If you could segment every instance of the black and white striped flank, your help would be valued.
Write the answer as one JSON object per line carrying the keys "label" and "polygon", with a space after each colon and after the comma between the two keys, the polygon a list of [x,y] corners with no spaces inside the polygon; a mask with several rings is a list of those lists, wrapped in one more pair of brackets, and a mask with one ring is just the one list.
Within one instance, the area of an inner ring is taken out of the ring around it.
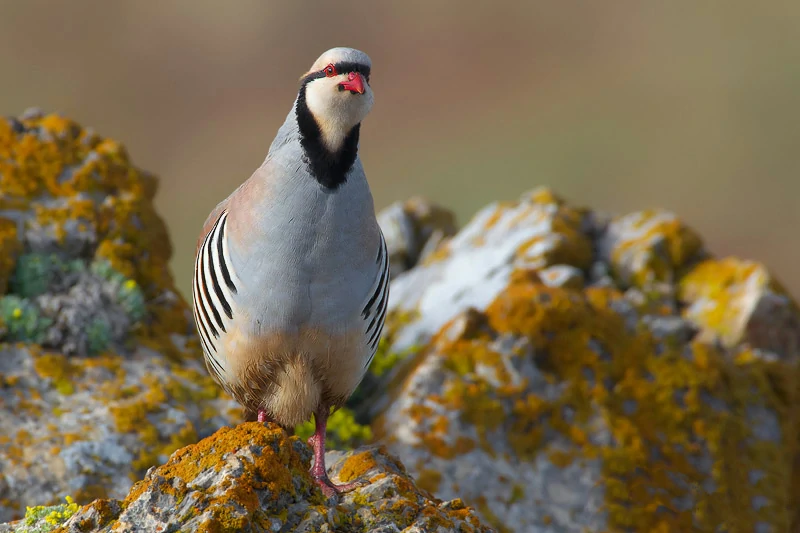
{"label": "black and white striped flank", "polygon": [[232,276],[226,238],[228,211],[223,211],[212,228],[207,234],[198,251],[196,258],[193,282],[193,312],[208,368],[219,379],[223,378],[224,370],[219,358],[217,343],[222,333],[226,332],[226,323],[233,319],[232,301],[237,289]]}
{"label": "black and white striped flank", "polygon": [[370,365],[376,353],[385,321],[389,295],[390,275],[390,267],[388,251],[382,231],[380,231],[380,243],[377,255],[376,262],[379,266],[378,270],[379,274],[373,287],[370,297],[362,311],[362,317],[367,325],[365,334],[369,351],[369,356],[365,365],[365,369]]}

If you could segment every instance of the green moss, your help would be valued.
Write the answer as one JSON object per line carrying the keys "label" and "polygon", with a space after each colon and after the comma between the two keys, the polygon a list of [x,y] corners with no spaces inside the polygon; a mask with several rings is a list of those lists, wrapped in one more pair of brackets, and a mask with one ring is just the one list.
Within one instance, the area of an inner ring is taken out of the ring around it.
{"label": "green moss", "polygon": [[67,503],[53,506],[43,506],[27,507],[25,516],[19,525],[14,529],[14,533],[45,533],[50,531],[67,521],[79,508],[78,504],[74,502],[70,496],[66,496]]}
{"label": "green moss", "polygon": [[7,341],[19,341],[33,343],[38,343],[42,342],[44,334],[52,323],[52,319],[42,316],[38,308],[28,300],[15,295],[6,295],[0,299],[0,321],[4,326],[6,331],[4,336]]}
{"label": "green moss", "polygon": [[[370,426],[359,424],[355,419],[352,411],[347,408],[342,408],[332,413],[328,420],[326,439],[330,447],[336,449],[345,450],[354,448],[371,441],[373,436]],[[315,430],[315,424],[313,418],[301,424],[295,428],[295,433],[300,437],[305,440],[313,434]]]}

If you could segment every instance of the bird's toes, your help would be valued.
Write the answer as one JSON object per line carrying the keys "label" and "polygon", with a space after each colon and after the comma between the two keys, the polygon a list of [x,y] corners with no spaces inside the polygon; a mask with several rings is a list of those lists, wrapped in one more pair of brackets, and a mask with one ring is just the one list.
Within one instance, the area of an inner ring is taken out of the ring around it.
{"label": "bird's toes", "polygon": [[370,484],[365,480],[356,480],[352,482],[341,484],[335,484],[326,476],[322,477],[315,477],[314,479],[327,499],[337,495],[347,493]]}

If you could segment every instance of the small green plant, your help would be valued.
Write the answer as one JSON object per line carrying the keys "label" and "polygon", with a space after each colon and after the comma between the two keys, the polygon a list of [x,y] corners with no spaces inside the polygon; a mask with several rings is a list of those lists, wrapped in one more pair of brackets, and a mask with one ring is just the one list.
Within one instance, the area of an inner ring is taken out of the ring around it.
{"label": "small green plant", "polygon": [[88,352],[93,355],[99,354],[107,349],[110,345],[112,340],[111,327],[107,320],[102,317],[95,317],[89,324],[86,331],[88,340]]}
{"label": "small green plant", "polygon": [[112,267],[111,263],[106,260],[102,259],[91,262],[90,271],[97,276],[108,281],[121,283],[125,281],[125,276]]}
{"label": "small green plant", "polygon": [[129,315],[134,322],[141,320],[145,317],[146,311],[146,307],[144,294],[134,279],[127,279],[120,285],[117,296],[120,305]]}
{"label": "small green plant", "polygon": [[389,349],[390,342],[387,337],[381,337],[378,348],[368,370],[377,377],[381,376],[391,369],[398,362],[404,358],[409,352],[405,352],[401,353],[397,352],[390,352]]}
{"label": "small green plant", "polygon": [[141,288],[135,280],[128,278],[113,268],[108,260],[99,260],[92,263],[91,270],[95,275],[108,281],[116,286],[116,292],[115,297],[120,306],[128,313],[134,323],[141,320],[146,316],[146,303],[144,294]]}
{"label": "small green plant", "polygon": [[65,497],[66,503],[53,506],[43,506],[27,507],[25,516],[20,523],[14,530],[14,533],[45,533],[50,531],[63,524],[78,511],[79,507],[70,496]]}
{"label": "small green plant", "polygon": [[47,292],[59,276],[69,273],[81,272],[86,269],[85,262],[79,259],[64,260],[56,254],[47,254],[32,252],[19,257],[12,277],[10,281],[10,292],[25,298],[33,298]]}
{"label": "small green plant", "polygon": [[[341,408],[332,414],[328,420],[326,439],[331,448],[342,450],[352,449],[368,442],[372,439],[372,432],[370,426],[359,424],[355,419],[353,413],[349,408]],[[315,424],[313,419],[301,424],[295,428],[295,433],[305,441],[315,432]]]}
{"label": "small green plant", "polygon": [[25,298],[31,298],[45,293],[53,282],[58,271],[62,269],[62,264],[59,258],[54,254],[28,253],[19,257],[10,283],[11,292]]}
{"label": "small green plant", "polygon": [[14,295],[7,295],[0,298],[0,320],[5,325],[6,333],[6,340],[38,343],[42,342],[45,333],[52,324],[52,320],[41,315],[40,311],[30,300]]}

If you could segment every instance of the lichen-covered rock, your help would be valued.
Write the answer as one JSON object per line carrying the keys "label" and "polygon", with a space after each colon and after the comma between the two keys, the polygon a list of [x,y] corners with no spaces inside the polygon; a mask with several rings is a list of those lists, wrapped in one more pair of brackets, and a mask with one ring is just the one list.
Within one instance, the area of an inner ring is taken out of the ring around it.
{"label": "lichen-covered rock", "polygon": [[211,532],[215,531],[372,532],[488,532],[472,510],[457,499],[444,502],[435,499],[415,485],[402,464],[376,446],[345,454],[334,452],[329,456],[333,478],[341,482],[358,478],[368,482],[365,486],[327,502],[308,473],[312,451],[300,438],[288,436],[275,426],[249,422],[233,428],[224,427],[214,434],[175,452],[165,464],[149,471],[143,480],[136,483],[123,501],[101,500],[71,512],[66,521],[59,521],[59,531],[73,533],[124,531],[128,532],[177,531]]}
{"label": "lichen-covered rock", "polygon": [[743,343],[789,359],[797,359],[800,355],[800,313],[797,306],[778,281],[774,279],[762,264],[732,258],[718,259],[709,259],[698,264],[680,281],[679,296],[686,308],[683,314],[695,323],[709,341],[718,340],[727,347],[732,348]]}
{"label": "lichen-covered rock", "polygon": [[6,293],[8,282],[15,266],[15,261],[21,247],[20,242],[17,236],[17,225],[14,221],[4,218],[0,218],[0,251],[3,251],[0,255],[0,294]]}
{"label": "lichen-covered rock", "polygon": [[69,494],[82,504],[98,497],[121,497],[149,467],[162,462],[177,448],[208,434],[239,415],[231,401],[222,395],[200,364],[177,363],[143,346],[126,357],[111,354],[85,359],[42,350],[33,346],[8,346],[0,351],[0,427],[5,428],[0,438],[0,491],[6,519],[19,515],[27,504],[43,504],[59,500]]}
{"label": "lichen-covered rock", "polygon": [[[499,531],[679,531],[696,530],[786,531],[798,521],[798,426],[800,418],[800,375],[787,338],[796,338],[797,307],[761,265],[749,270],[736,260],[711,260],[692,231],[670,214],[647,212],[611,219],[570,206],[542,188],[514,202],[492,204],[480,212],[431,258],[394,280],[390,302],[392,317],[388,353],[414,352],[394,365],[388,391],[365,399],[376,437],[399,457],[422,486],[442,498],[460,497]],[[779,308],[783,343],[752,344],[753,337],[741,334],[721,344],[702,332],[741,331],[742,323],[762,322]]]}
{"label": "lichen-covered rock", "polygon": [[104,138],[66,118],[30,110],[21,117],[0,120],[0,268],[0,282],[8,270],[10,292],[1,299],[6,335],[0,340],[33,342],[66,354],[88,355],[106,350],[122,351],[142,338],[167,346],[172,333],[188,334],[192,326],[183,300],[176,292],[168,265],[172,248],[163,222],[151,203],[156,191],[156,178],[131,164],[123,146],[110,139]]}
{"label": "lichen-covered rock", "polygon": [[453,213],[420,197],[414,197],[402,202],[395,202],[378,213],[377,218],[384,234],[391,263],[391,279],[411,268],[431,254],[448,238],[456,232],[455,217]]}
{"label": "lichen-covered rock", "polygon": [[0,429],[0,520],[22,517],[26,506],[54,504],[71,495],[81,505],[97,497],[122,497],[147,468],[165,461],[172,451],[211,432],[241,416],[235,404],[214,385],[204,368],[188,306],[176,290],[168,266],[171,247],[164,224],[153,208],[156,178],[131,164],[123,146],[63,117],[31,110],[19,118],[0,119]]}
{"label": "lichen-covered rock", "polygon": [[661,209],[637,212],[613,218],[608,225],[607,229],[598,241],[598,248],[600,255],[608,264],[623,288],[630,286],[645,287],[656,282],[674,282],[683,267],[703,254],[702,242],[699,236],[673,213]]}

